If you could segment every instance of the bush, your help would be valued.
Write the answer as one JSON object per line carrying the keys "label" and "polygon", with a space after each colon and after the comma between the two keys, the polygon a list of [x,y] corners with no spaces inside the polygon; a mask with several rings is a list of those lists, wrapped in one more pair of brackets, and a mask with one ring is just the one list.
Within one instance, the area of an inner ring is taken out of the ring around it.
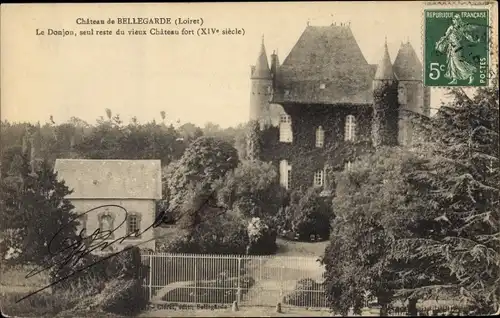
{"label": "bush", "polygon": [[[60,293],[70,293],[73,291],[84,291],[93,295],[100,294],[96,299],[80,297],[75,305],[77,309],[93,308],[119,314],[132,314],[143,308],[147,303],[142,287],[143,279],[147,273],[148,267],[142,264],[140,254],[140,248],[128,246],[125,250],[118,254],[110,257],[88,254],[82,257],[75,262],[70,262],[61,268],[54,266],[50,272],[50,279],[51,283],[55,283],[52,287],[53,291]],[[69,275],[71,275],[69,279],[63,279]],[[81,271],[74,273],[80,269]]]}
{"label": "bush", "polygon": [[298,234],[299,240],[310,240],[311,236],[317,237],[318,236],[324,239],[329,237],[330,231],[330,221],[333,214],[331,205],[328,199],[320,196],[320,190],[312,188],[306,192],[304,196],[296,203],[292,203],[293,216],[292,227],[292,231]]}
{"label": "bush", "polygon": [[133,315],[146,308],[148,301],[142,288],[142,280],[136,279],[116,279],[108,283],[101,293],[100,297],[101,303],[101,307],[104,311],[124,315]]}
{"label": "bush", "polygon": [[277,234],[276,230],[272,228],[259,218],[252,218],[248,226],[247,231],[248,229],[249,244],[247,249],[247,253],[249,254],[266,255],[273,254],[277,251],[276,238]]}
{"label": "bush", "polygon": [[189,232],[179,234],[170,241],[158,247],[161,252],[172,253],[216,254],[235,254],[244,255],[249,242],[246,226],[243,219],[225,212],[224,214],[216,216],[212,218],[208,218],[202,223],[197,226],[191,233]]}
{"label": "bush", "polygon": [[284,303],[291,305],[305,307],[315,307],[319,308],[326,307],[326,300],[322,285],[312,279],[308,278],[305,278],[298,281],[294,291],[284,297]]}

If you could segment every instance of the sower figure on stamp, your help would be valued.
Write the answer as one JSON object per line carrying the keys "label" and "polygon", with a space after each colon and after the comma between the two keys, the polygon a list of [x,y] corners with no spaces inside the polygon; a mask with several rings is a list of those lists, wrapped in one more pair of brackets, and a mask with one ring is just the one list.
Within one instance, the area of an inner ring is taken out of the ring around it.
{"label": "sower figure on stamp", "polygon": [[463,55],[463,51],[464,45],[461,43],[466,40],[473,43],[479,43],[480,39],[473,39],[470,33],[474,28],[472,25],[464,23],[461,18],[457,13],[452,19],[452,23],[448,28],[445,34],[436,44],[436,50],[446,54],[447,71],[444,76],[452,81],[448,84],[457,84],[457,80],[464,80],[469,79],[469,84],[472,84],[474,79],[474,74],[477,70],[477,68],[466,61]]}

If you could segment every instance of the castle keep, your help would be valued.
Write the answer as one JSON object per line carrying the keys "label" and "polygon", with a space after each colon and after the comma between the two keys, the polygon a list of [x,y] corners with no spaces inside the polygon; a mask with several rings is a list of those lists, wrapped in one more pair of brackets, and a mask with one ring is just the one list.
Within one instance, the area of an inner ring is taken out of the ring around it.
{"label": "castle keep", "polygon": [[[430,117],[430,91],[423,86],[422,65],[411,43],[402,43],[394,62],[391,61],[386,42],[379,64],[369,64],[364,57],[348,24],[334,25],[329,26],[307,26],[287,57],[281,65],[276,53],[271,54],[269,63],[263,39],[257,62],[251,69],[250,120],[258,122],[261,129],[271,131],[262,143],[259,152],[260,159],[275,162],[279,167],[281,184],[288,189],[314,186],[328,189],[327,170],[337,170],[348,169],[363,147],[385,145],[411,145],[414,132],[404,110],[408,110]],[[375,98],[377,89],[387,86],[394,90],[398,101],[391,106]],[[387,116],[392,111],[396,116]]]}

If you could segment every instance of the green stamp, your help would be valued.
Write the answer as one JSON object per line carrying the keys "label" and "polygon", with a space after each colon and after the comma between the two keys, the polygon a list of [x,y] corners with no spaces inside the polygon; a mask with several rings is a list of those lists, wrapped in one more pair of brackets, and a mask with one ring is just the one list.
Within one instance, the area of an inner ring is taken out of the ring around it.
{"label": "green stamp", "polygon": [[489,11],[485,9],[480,10],[468,9],[453,9],[441,10],[424,10],[424,38],[424,86],[467,86],[472,87],[489,85]]}

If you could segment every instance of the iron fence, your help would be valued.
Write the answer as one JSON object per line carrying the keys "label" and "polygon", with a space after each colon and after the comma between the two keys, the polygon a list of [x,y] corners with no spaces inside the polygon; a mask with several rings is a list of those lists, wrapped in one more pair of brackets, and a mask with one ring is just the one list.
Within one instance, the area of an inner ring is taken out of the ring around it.
{"label": "iron fence", "polygon": [[326,308],[326,301],[322,284],[322,276],[324,269],[314,257],[252,256],[222,255],[174,254],[152,253],[141,255],[142,262],[148,267],[148,271],[145,275],[143,289],[151,303],[178,306],[209,306],[213,307],[230,305],[235,301],[244,306],[275,306],[278,302],[285,306],[295,306],[311,308]]}

